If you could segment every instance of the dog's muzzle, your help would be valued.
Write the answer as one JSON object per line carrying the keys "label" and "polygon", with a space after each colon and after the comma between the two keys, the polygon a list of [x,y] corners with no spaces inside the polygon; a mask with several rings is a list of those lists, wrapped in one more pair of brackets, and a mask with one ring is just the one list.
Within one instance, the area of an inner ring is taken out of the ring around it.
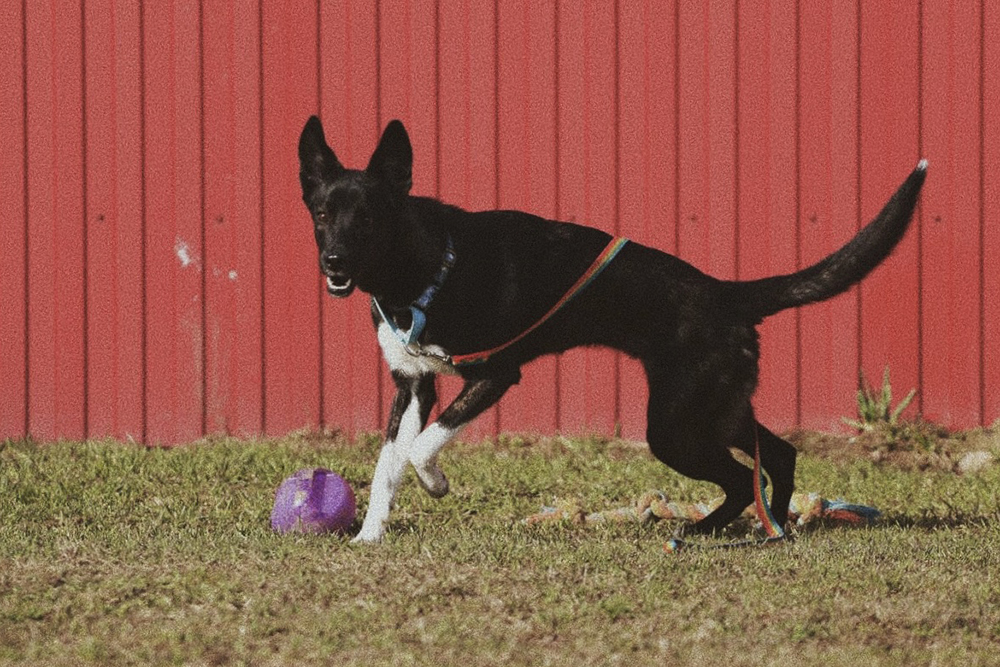
{"label": "dog's muzzle", "polygon": [[329,294],[335,297],[342,298],[346,297],[352,293],[355,287],[354,281],[347,269],[346,263],[342,257],[334,254],[335,255],[325,255],[322,259],[322,266],[326,279],[327,290]]}

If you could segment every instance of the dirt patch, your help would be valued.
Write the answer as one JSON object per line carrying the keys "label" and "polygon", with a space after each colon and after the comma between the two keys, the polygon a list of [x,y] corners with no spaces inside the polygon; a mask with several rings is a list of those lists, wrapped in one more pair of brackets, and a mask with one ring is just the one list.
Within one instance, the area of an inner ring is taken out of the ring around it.
{"label": "dirt patch", "polygon": [[1000,448],[1000,430],[996,426],[953,433],[935,424],[922,421],[913,421],[890,425],[880,425],[871,430],[852,435],[836,434],[797,430],[787,433],[783,436],[805,454],[838,463],[845,463],[866,457],[880,465],[892,466],[905,470],[924,470],[933,469],[959,472],[964,468],[959,464],[971,454],[978,454],[977,459],[989,460],[986,465],[996,461]]}

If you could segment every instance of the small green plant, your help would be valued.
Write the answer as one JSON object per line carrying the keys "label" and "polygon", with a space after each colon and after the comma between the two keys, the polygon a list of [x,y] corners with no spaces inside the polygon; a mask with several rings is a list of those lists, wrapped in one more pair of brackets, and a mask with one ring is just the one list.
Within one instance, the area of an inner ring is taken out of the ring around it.
{"label": "small green plant", "polygon": [[892,392],[889,366],[884,371],[881,390],[877,390],[866,383],[863,372],[859,376],[859,383],[860,387],[857,393],[857,401],[859,418],[857,420],[844,418],[844,422],[852,427],[864,432],[871,432],[881,429],[893,430],[899,424],[899,416],[909,405],[916,394],[916,389],[911,389],[895,408],[892,407]]}

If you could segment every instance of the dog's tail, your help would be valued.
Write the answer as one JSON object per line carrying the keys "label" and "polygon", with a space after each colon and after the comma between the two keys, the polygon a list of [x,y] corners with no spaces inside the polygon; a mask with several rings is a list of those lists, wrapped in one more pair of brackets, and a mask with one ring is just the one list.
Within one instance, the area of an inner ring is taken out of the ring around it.
{"label": "dog's tail", "polygon": [[926,176],[927,160],[921,160],[917,166],[875,218],[844,246],[816,264],[795,273],[750,281],[725,283],[734,304],[747,315],[758,320],[783,310],[828,299],[844,291],[862,279],[885,259],[893,250],[908,228],[922,186]]}

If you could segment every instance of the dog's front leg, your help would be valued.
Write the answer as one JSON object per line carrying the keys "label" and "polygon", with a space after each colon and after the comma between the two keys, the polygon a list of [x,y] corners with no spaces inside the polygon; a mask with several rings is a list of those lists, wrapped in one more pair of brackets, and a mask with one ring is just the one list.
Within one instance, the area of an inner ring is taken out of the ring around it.
{"label": "dog's front leg", "polygon": [[428,374],[414,379],[393,373],[393,377],[398,390],[391,408],[386,434],[386,441],[382,448],[373,477],[367,512],[359,534],[354,538],[354,542],[379,542],[384,535],[386,525],[396,494],[401,483],[408,463],[410,447],[426,423],[436,398],[433,375]]}
{"label": "dog's front leg", "polygon": [[498,377],[467,380],[458,396],[441,414],[436,421],[419,434],[410,449],[409,460],[413,465],[421,485],[434,497],[441,497],[447,494],[449,487],[447,479],[437,464],[437,457],[442,448],[455,437],[463,427],[484,411],[496,403],[515,381]]}

